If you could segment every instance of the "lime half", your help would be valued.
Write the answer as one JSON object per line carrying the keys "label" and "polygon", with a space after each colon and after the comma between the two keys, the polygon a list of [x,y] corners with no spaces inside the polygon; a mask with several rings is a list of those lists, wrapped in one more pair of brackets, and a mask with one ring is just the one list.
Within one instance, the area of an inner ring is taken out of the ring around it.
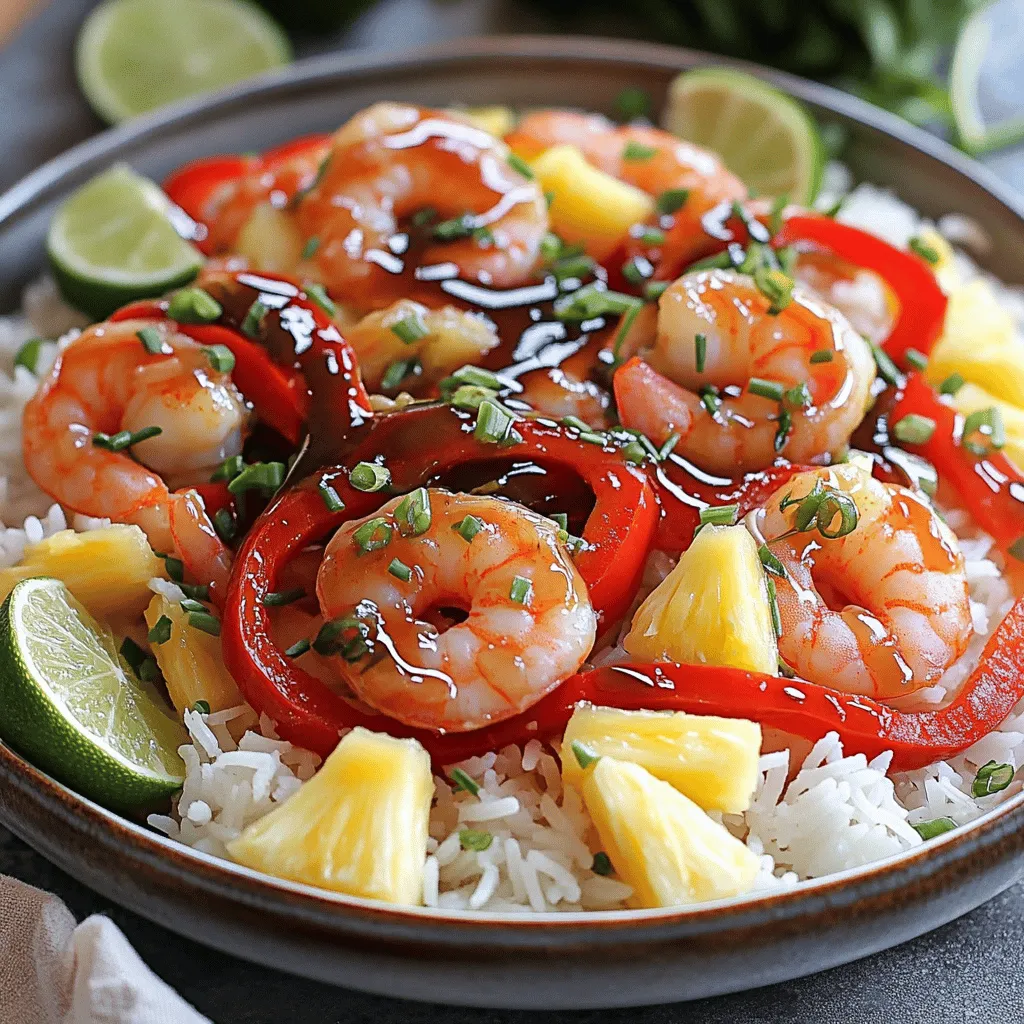
{"label": "lime half", "polygon": [[63,204],[51,222],[47,240],[48,255],[62,292],[72,305],[100,320],[118,307],[137,298],[159,295],[192,279],[203,264],[202,254],[178,234],[171,219],[174,209],[159,187],[121,163],[86,183]]}
{"label": "lime half", "polygon": [[208,92],[291,61],[291,48],[286,35],[266,13],[245,0],[105,0],[87,18],[76,45],[76,67],[79,84],[93,109],[108,122],[116,123],[177,100]]}
{"label": "lime half", "polygon": [[144,808],[173,793],[183,783],[184,767],[176,749],[188,740],[184,728],[160,705],[158,696],[136,681],[118,656],[113,636],[97,623],[59,580],[35,577],[18,583],[0,608],[0,735],[37,765],[82,794],[112,808],[126,810]]}
{"label": "lime half", "polygon": [[809,206],[819,190],[824,164],[824,151],[815,122],[798,102],[756,78],[731,69],[699,69],[681,74],[671,84],[663,120],[666,128],[675,135],[719,153],[729,168],[757,195],[788,198],[793,202]]}

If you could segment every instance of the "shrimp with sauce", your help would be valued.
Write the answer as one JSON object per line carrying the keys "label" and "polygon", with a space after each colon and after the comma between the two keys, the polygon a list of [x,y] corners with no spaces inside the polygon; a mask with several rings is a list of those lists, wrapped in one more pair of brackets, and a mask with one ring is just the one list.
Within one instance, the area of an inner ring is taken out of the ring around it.
{"label": "shrimp with sauce", "polygon": [[585,586],[552,521],[504,499],[421,489],[405,497],[394,498],[372,516],[343,525],[329,543],[317,578],[317,594],[324,617],[361,623],[362,644],[342,670],[354,693],[368,704],[406,724],[435,730],[466,731],[513,716],[531,706],[579,668],[596,639],[596,617]]}
{"label": "shrimp with sauce", "polygon": [[[755,532],[763,537],[785,573],[775,581],[781,626],[779,655],[801,678],[847,692],[863,694],[884,700],[902,697],[936,681],[965,651],[973,631],[964,561],[957,539],[920,493],[876,480],[857,464],[849,463],[795,475],[754,516]],[[856,527],[839,537],[838,517],[820,533],[794,530],[799,503],[817,487],[846,496],[857,506]]]}
{"label": "shrimp with sauce", "polygon": [[704,470],[720,473],[757,470],[771,465],[779,453],[794,462],[805,462],[835,452],[847,442],[864,417],[876,372],[870,347],[839,312],[799,284],[794,286],[790,303],[776,313],[750,277],[728,270],[708,270],[685,275],[668,287],[660,297],[656,339],[642,358],[655,373],[626,365],[616,376],[615,389],[621,421],[628,427],[641,430],[659,445],[675,432],[681,436],[675,450]]}
{"label": "shrimp with sauce", "polygon": [[[141,526],[155,550],[176,551],[202,582],[224,582],[230,560],[196,491],[170,489],[209,478],[211,470],[240,451],[251,414],[228,373],[217,371],[200,344],[174,330],[171,322],[128,320],[91,326],[62,351],[23,413],[23,455],[26,468],[38,486],[56,501],[75,512]],[[118,434],[144,434],[128,447],[112,449],[108,440]]]}

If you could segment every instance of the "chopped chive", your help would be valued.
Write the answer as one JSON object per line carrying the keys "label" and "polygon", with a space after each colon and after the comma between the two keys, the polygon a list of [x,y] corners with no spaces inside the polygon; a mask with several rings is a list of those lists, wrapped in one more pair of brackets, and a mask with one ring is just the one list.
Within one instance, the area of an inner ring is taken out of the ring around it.
{"label": "chopped chive", "polygon": [[[161,332],[155,327],[148,326],[141,329],[135,334],[147,352],[151,354],[162,354],[165,352],[165,346]],[[170,353],[170,348],[167,346],[166,351]]]}
{"label": "chopped chive", "polygon": [[369,553],[382,549],[390,543],[393,533],[393,527],[384,517],[375,517],[362,524],[353,534],[353,543],[364,553]]}
{"label": "chopped chive", "polygon": [[646,284],[644,290],[644,296],[647,301],[657,301],[661,296],[671,283],[667,281],[651,281]]}
{"label": "chopped chive", "polygon": [[432,207],[424,207],[412,215],[410,219],[411,224],[417,228],[423,228],[429,225],[437,219],[438,213],[436,209]]}
{"label": "chopped chive", "polygon": [[510,599],[515,603],[523,605],[528,605],[531,601],[533,589],[532,581],[528,578],[516,575],[513,580],[510,589]]}
{"label": "chopped chive", "polygon": [[940,394],[953,396],[956,395],[966,382],[965,378],[957,371],[943,379],[939,387]]}
{"label": "chopped chive", "polygon": [[181,289],[173,294],[168,303],[167,314],[170,319],[185,324],[202,324],[215,322],[223,313],[222,305],[202,288],[191,287]]}
{"label": "chopped chive", "polygon": [[278,607],[287,605],[299,600],[306,596],[306,590],[302,587],[297,587],[285,591],[277,592],[269,592],[264,595],[262,603],[266,606],[271,607]]}
{"label": "chopped chive", "polygon": [[484,525],[483,521],[472,515],[467,515],[459,523],[451,527],[464,538],[467,542],[471,542],[476,535],[483,529]]}
{"label": "chopped chive", "polygon": [[892,432],[896,439],[904,443],[919,444],[924,444],[932,438],[936,428],[936,422],[932,418],[916,414],[908,414],[892,425]]}
{"label": "chopped chive", "polygon": [[652,246],[661,246],[665,241],[665,232],[659,228],[648,226],[641,226],[637,232],[632,236],[645,245]]}
{"label": "chopped chive", "polygon": [[218,344],[211,346],[205,346],[201,349],[209,361],[212,368],[218,373],[229,373],[233,371],[236,361],[235,357],[230,348],[223,344]]}
{"label": "chopped chive", "polygon": [[[973,412],[964,419],[961,444],[974,454],[980,457],[1000,449],[1005,445],[1006,437],[1001,411],[994,406]],[[966,440],[976,432],[988,440],[988,446]]]}
{"label": "chopped chive", "polygon": [[265,315],[269,312],[268,307],[264,303],[257,299],[250,306],[241,324],[241,331],[247,336],[253,339],[258,338],[262,321]]}
{"label": "chopped chive", "polygon": [[550,517],[558,526],[560,530],[567,531],[568,529],[568,515],[565,513],[555,513]]}
{"label": "chopped chive", "polygon": [[605,876],[611,875],[614,870],[609,856],[604,851],[598,851],[594,855],[591,867],[592,872],[598,875]]}
{"label": "chopped chive", "polygon": [[548,231],[543,237],[540,244],[539,254],[542,262],[546,264],[552,263],[560,257],[563,253],[564,244],[561,238],[555,233]]}
{"label": "chopped chive", "polygon": [[489,227],[484,226],[475,228],[472,233],[472,238],[480,247],[485,248],[495,245],[496,241],[494,234]]}
{"label": "chopped chive", "polygon": [[589,443],[603,446],[607,443],[607,439],[606,435],[600,432],[591,430],[580,431],[579,440]]}
{"label": "chopped chive", "polygon": [[456,767],[451,770],[450,777],[457,789],[467,792],[474,796],[478,795],[480,788],[479,784],[466,773],[463,769]]}
{"label": "chopped chive", "polygon": [[703,334],[695,334],[695,364],[697,373],[703,373],[705,369],[707,348],[707,337]]}
{"label": "chopped chive", "polygon": [[430,331],[420,313],[416,312],[391,325],[390,330],[405,344],[411,344],[429,335]]}
{"label": "chopped chive", "polygon": [[164,557],[165,567],[169,577],[173,581],[180,584],[184,578],[184,563],[179,559],[173,556],[167,555]]}
{"label": "chopped chive", "polygon": [[352,487],[362,492],[371,493],[381,490],[389,485],[391,481],[391,473],[386,467],[375,463],[359,462],[350,473],[349,482]]}
{"label": "chopped chive", "polygon": [[308,652],[311,648],[311,643],[307,638],[302,638],[285,650],[284,653],[288,658],[296,658]]}
{"label": "chopped chive", "polygon": [[215,530],[220,538],[227,543],[231,542],[235,537],[237,533],[237,527],[233,516],[227,507],[222,507],[215,512],[212,519]]}
{"label": "chopped chive", "polygon": [[781,578],[785,578],[785,570],[781,561],[770,550],[766,544],[762,544],[757,551],[762,565],[766,571]]}
{"label": "chopped chive", "polygon": [[208,585],[202,584],[191,584],[180,582],[178,585],[187,598],[197,601],[208,601],[210,598],[210,589]]}
{"label": "chopped chive", "polygon": [[772,624],[774,632],[777,638],[782,637],[782,630],[781,617],[777,597],[777,591],[774,579],[770,576],[765,576],[766,587],[769,600],[769,605]]}
{"label": "chopped chive", "polygon": [[43,343],[43,339],[36,337],[25,342],[18,350],[14,359],[14,365],[23,367],[33,374],[35,374],[41,347]]}
{"label": "chopped chive", "polygon": [[721,400],[712,388],[704,388],[701,393],[701,402],[710,414],[714,417],[721,405]]}
{"label": "chopped chive", "polygon": [[323,479],[317,484],[317,489],[325,505],[330,512],[337,512],[342,511],[346,506],[333,486]]}
{"label": "chopped chive", "polygon": [[682,437],[679,433],[675,432],[669,436],[658,451],[658,457],[659,461],[663,461],[668,458],[671,453]]}
{"label": "chopped chive", "polygon": [[569,415],[560,419],[560,424],[564,427],[577,430],[581,432],[590,431],[590,426],[580,418],[573,415]]}
{"label": "chopped chive", "polygon": [[576,759],[580,767],[585,769],[590,765],[597,762],[601,756],[596,754],[581,742],[577,740],[572,742],[571,748]]}
{"label": "chopped chive", "polygon": [[812,364],[831,363],[834,358],[834,351],[829,349],[816,350],[811,355],[809,361]]}
{"label": "chopped chive", "polygon": [[973,796],[979,798],[1003,791],[1010,785],[1015,774],[1014,765],[1006,763],[998,763],[994,760],[990,760],[978,770],[971,791]]}
{"label": "chopped chive", "polygon": [[180,601],[180,606],[184,611],[191,612],[206,613],[208,610],[204,604],[198,600],[191,598]]}
{"label": "chopped chive", "polygon": [[491,399],[480,402],[477,414],[477,420],[474,430],[474,437],[479,441],[486,443],[500,443],[509,438],[513,423],[513,417],[503,408]]}
{"label": "chopped chive", "polygon": [[625,445],[622,449],[623,456],[630,462],[635,465],[641,465],[649,454],[640,440],[634,440]]}
{"label": "chopped chive", "polygon": [[739,507],[737,503],[723,506],[705,508],[700,510],[699,517],[701,525],[736,525]]}
{"label": "chopped chive", "polygon": [[782,224],[782,214],[789,203],[789,197],[786,193],[774,198],[769,214],[768,221],[768,227],[769,231],[772,236],[776,235],[781,230]]}
{"label": "chopped chive", "polygon": [[143,428],[135,432],[121,431],[113,435],[98,433],[93,436],[93,445],[114,452],[119,452],[129,449],[137,444],[162,434],[162,429],[156,425]]}
{"label": "chopped chive", "polygon": [[332,318],[336,316],[337,312],[337,308],[335,304],[331,299],[322,285],[317,283],[311,283],[303,286],[306,296],[314,302],[328,317]]}
{"label": "chopped chive", "polygon": [[453,407],[467,411],[477,411],[484,401],[495,401],[499,395],[493,389],[470,385],[462,385],[449,397],[449,402]]}
{"label": "chopped chive", "polygon": [[779,402],[783,400],[785,389],[782,383],[775,381],[755,377],[750,379],[747,388],[749,393],[774,401]]}
{"label": "chopped chive", "polygon": [[470,237],[475,226],[475,218],[469,214],[464,215],[444,221],[436,225],[433,230],[433,236],[437,241],[450,242]]}
{"label": "chopped chive", "polygon": [[549,268],[559,285],[568,280],[580,280],[586,277],[591,276],[596,266],[596,262],[589,256],[584,253],[580,253],[563,257],[554,261]]}
{"label": "chopped chive", "polygon": [[916,830],[923,840],[928,840],[936,837],[956,828],[957,824],[952,818],[946,817],[942,817],[914,824],[911,826]]}
{"label": "chopped chive", "polygon": [[319,237],[314,235],[307,240],[302,251],[302,259],[309,259],[313,257],[319,248],[321,241]]}
{"label": "chopped chive", "polygon": [[789,389],[785,393],[783,397],[783,401],[786,406],[793,409],[806,408],[812,404],[812,397],[808,386],[806,382],[801,381],[800,383]]}
{"label": "chopped chive", "polygon": [[492,845],[494,836],[489,832],[465,828],[459,831],[459,839],[461,848],[468,851],[481,852],[487,850]]}
{"label": "chopped chive", "polygon": [[654,272],[654,268],[646,258],[641,256],[634,256],[623,264],[621,269],[624,278],[631,283],[639,286]]}
{"label": "chopped chive", "polygon": [[666,190],[659,195],[656,201],[656,207],[659,214],[666,215],[671,215],[676,213],[686,202],[689,196],[689,190],[684,188]]}
{"label": "chopped chive", "polygon": [[233,494],[240,494],[250,490],[258,490],[266,494],[271,494],[279,488],[283,482],[286,470],[285,464],[281,462],[259,462],[248,465],[228,483],[228,490]]}
{"label": "chopped chive", "polygon": [[342,645],[339,639],[346,630],[356,629],[360,638],[365,634],[367,627],[356,619],[342,617],[330,620],[324,623],[312,643],[312,648],[316,653],[324,655],[337,654]]}
{"label": "chopped chive", "polygon": [[630,139],[625,145],[622,152],[622,159],[628,161],[645,161],[654,157],[660,151],[655,147],[648,146]]}
{"label": "chopped chive", "polygon": [[510,153],[507,159],[510,166],[526,179],[531,181],[534,177],[534,172],[528,163],[516,153]]}
{"label": "chopped chive", "polygon": [[424,533],[430,528],[432,516],[429,493],[425,487],[419,487],[405,496],[394,511],[394,517],[401,534],[405,536],[418,536]]}
{"label": "chopped chive", "polygon": [[762,266],[754,269],[753,276],[755,285],[760,293],[769,300],[768,314],[776,315],[785,309],[792,301],[793,279],[778,269]]}
{"label": "chopped chive", "polygon": [[201,699],[194,702],[192,706],[192,711],[199,714],[208,715],[211,713],[211,709],[210,704],[205,700]]}
{"label": "chopped chive", "polygon": [[381,379],[380,385],[382,390],[386,391],[396,389],[407,377],[416,372],[420,365],[418,358],[414,358],[407,360],[395,361],[388,366]]}
{"label": "chopped chive", "polygon": [[905,354],[905,358],[908,364],[915,370],[922,371],[926,369],[928,362],[928,357],[923,353],[913,348],[908,348]]}
{"label": "chopped chive", "polygon": [[412,574],[412,569],[398,558],[393,558],[388,567],[388,571],[390,574],[404,582],[409,582]]}
{"label": "chopped chive", "polygon": [[912,236],[908,242],[908,248],[932,266],[936,265],[940,259],[940,255],[937,249],[918,236]]}
{"label": "chopped chive", "polygon": [[789,435],[792,429],[792,418],[791,413],[787,410],[783,408],[778,417],[778,425],[774,440],[774,447],[777,452],[781,452],[784,448],[788,440]]}
{"label": "chopped chive", "polygon": [[900,387],[903,383],[902,375],[893,360],[878,345],[871,345],[872,352],[876,365],[879,374],[887,384],[893,387]]}
{"label": "chopped chive", "polygon": [[439,385],[442,394],[450,394],[463,385],[468,385],[488,388],[496,392],[508,387],[509,383],[491,371],[471,365],[467,365],[462,367],[450,376],[441,381]]}
{"label": "chopped chive", "polygon": [[170,638],[172,630],[172,621],[167,615],[161,615],[152,628],[148,631],[147,638],[148,642],[152,644],[160,645],[167,642]]}
{"label": "chopped chive", "polygon": [[615,108],[623,120],[628,121],[648,116],[651,110],[651,98],[645,90],[630,86],[620,91],[615,100]]}
{"label": "chopped chive", "polygon": [[583,321],[606,315],[621,315],[637,305],[639,301],[635,296],[608,290],[603,282],[593,282],[555,300],[553,311],[556,319],[568,321]]}
{"label": "chopped chive", "polygon": [[239,475],[244,470],[246,463],[241,455],[235,455],[224,460],[211,476],[211,482],[223,481],[229,482]]}
{"label": "chopped chive", "polygon": [[188,616],[188,623],[192,627],[215,637],[220,635],[221,629],[221,623],[215,616],[206,611],[191,611]]}
{"label": "chopped chive", "polygon": [[634,299],[633,303],[622,318],[613,342],[613,352],[617,361],[619,351],[626,338],[627,338],[635,320],[640,311],[643,307],[643,303],[638,299]]}

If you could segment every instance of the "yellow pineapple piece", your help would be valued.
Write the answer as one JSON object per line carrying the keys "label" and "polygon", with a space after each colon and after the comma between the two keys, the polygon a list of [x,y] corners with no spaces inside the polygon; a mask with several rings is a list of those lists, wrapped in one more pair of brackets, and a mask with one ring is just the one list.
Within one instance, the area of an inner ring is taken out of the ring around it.
{"label": "yellow pineapple piece", "polygon": [[18,581],[31,577],[46,576],[61,580],[94,618],[104,621],[120,617],[134,618],[141,614],[152,595],[147,582],[154,577],[166,577],[164,562],[154,554],[143,531],[135,525],[113,525],[83,533],[64,530],[27,547],[22,559],[17,565],[0,571],[0,600],[6,597]]}
{"label": "yellow pineapple piece", "polygon": [[670,573],[637,610],[623,646],[635,659],[727,666],[774,675],[778,673],[777,643],[766,584],[755,541],[743,526],[704,526]]}
{"label": "yellow pineapple piece", "polygon": [[302,257],[304,241],[293,217],[286,211],[278,208],[269,203],[261,203],[255,207],[238,235],[236,246],[238,254],[249,260],[253,266],[268,272],[287,273],[293,271]]}
{"label": "yellow pineapple piece", "polygon": [[450,112],[455,116],[463,119],[493,136],[500,139],[509,133],[514,128],[516,121],[516,115],[510,107],[498,105],[466,108],[453,108]]}
{"label": "yellow pineapple piece", "polygon": [[410,905],[421,904],[429,815],[434,789],[429,755],[416,740],[394,738],[358,727],[346,735],[315,776],[281,806],[249,827],[227,847],[231,856],[240,863],[275,876],[357,896]]}
{"label": "yellow pineapple piece", "polygon": [[608,756],[640,765],[657,778],[668,783],[706,810],[738,813],[747,809],[757,781],[761,741],[761,727],[753,721],[689,714],[682,712],[626,711],[583,703],[576,707],[564,734],[561,756],[564,780],[578,787],[584,773],[572,751],[572,743],[579,743],[597,755]]}
{"label": "yellow pineapple piece", "polygon": [[588,254],[599,261],[610,255],[621,242],[633,225],[646,221],[653,215],[655,208],[653,199],[645,193],[592,166],[576,146],[559,145],[546,150],[532,162],[532,168],[541,188],[552,196],[549,213],[552,229],[568,244],[583,244]]}
{"label": "yellow pineapple piece", "polygon": [[235,683],[223,662],[220,639],[188,625],[188,614],[176,603],[169,601],[161,595],[154,595],[144,615],[148,627],[151,631],[164,616],[171,621],[169,639],[161,643],[151,642],[152,650],[162,674],[173,705],[181,714],[203,699],[214,712],[240,705],[243,701]]}
{"label": "yellow pineapple piece", "polygon": [[669,907],[735,896],[751,889],[759,867],[758,858],[743,844],[684,795],[639,765],[610,757],[602,757],[586,766],[582,790],[585,804],[616,874],[634,889],[630,904],[639,908]]}

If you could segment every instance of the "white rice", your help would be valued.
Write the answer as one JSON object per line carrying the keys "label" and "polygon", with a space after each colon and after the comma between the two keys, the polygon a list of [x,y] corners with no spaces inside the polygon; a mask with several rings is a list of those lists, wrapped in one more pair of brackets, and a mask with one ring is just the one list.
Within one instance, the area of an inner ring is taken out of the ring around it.
{"label": "white rice", "polygon": [[[890,754],[868,760],[861,754],[845,756],[837,733],[819,739],[787,784],[792,756],[788,750],[763,753],[752,806],[742,815],[715,815],[762,860],[756,891],[775,890],[912,849],[923,842],[912,825],[944,816],[963,825],[1019,791],[1024,783],[1017,777],[1003,792],[977,800],[969,792],[978,768],[991,760],[1024,766],[1024,700],[998,729],[958,757],[917,771],[886,775]],[[481,786],[478,795],[453,790],[447,779],[437,777],[424,864],[423,903],[443,909],[531,912],[621,909],[630,894],[629,886],[591,870],[600,845],[577,791],[563,788],[554,750],[535,739],[458,765]],[[179,748],[188,774],[171,815],[150,815],[149,825],[186,845],[224,858],[227,844],[247,826],[286,801],[318,768],[319,757],[279,739],[268,718],[244,706],[212,714],[185,713],[190,743]],[[20,412],[36,386],[36,377],[12,362],[18,347],[34,334],[67,340],[83,321],[60,301],[50,280],[43,280],[26,291],[24,314],[0,318],[0,567],[17,563],[27,545],[66,528],[103,529],[107,521],[67,516],[29,481],[20,457]],[[998,564],[989,559],[991,541],[977,532],[961,513],[950,512],[950,525],[962,536],[976,635],[963,659],[936,684],[914,695],[918,704],[936,706],[948,701],[967,677],[989,635],[1013,601]],[[861,184],[849,194],[839,217],[903,246],[925,223],[888,191]],[[937,226],[953,242],[983,254],[985,235],[968,219],[949,214]],[[870,320],[879,312],[871,286],[858,279],[833,298],[839,305],[863,309]],[[849,175],[835,163],[827,168],[823,204],[849,188]],[[1020,325],[1024,325],[1024,297],[993,280],[998,296]],[[649,560],[644,587],[651,590],[671,569],[672,559],[657,553]],[[485,851],[462,849],[460,831],[487,831],[493,838]],[[175,602],[184,596],[174,583],[154,579],[150,588]],[[980,273],[968,255],[959,250],[956,263],[964,279]],[[614,645],[594,655],[595,665],[621,660],[623,649]],[[49,366],[59,348],[56,341],[42,347],[39,371]]]}

